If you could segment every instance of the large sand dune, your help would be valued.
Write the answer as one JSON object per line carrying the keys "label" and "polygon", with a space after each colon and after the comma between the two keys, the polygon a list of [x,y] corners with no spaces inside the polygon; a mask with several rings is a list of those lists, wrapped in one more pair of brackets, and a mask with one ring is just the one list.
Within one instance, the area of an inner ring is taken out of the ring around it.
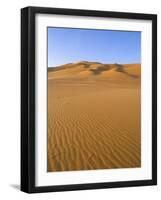
{"label": "large sand dune", "polygon": [[48,69],[48,171],[61,171],[82,170],[99,169],[122,168],[132,168],[141,166],[141,149],[140,138],[141,138],[140,127],[140,64],[127,64],[123,65],[117,64],[103,64],[94,62],[80,61],[82,62],[72,63]]}

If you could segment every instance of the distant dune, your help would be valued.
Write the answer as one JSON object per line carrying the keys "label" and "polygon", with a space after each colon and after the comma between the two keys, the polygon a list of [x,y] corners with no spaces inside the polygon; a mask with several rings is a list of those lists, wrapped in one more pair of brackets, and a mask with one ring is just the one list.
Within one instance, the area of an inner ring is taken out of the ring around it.
{"label": "distant dune", "polygon": [[117,78],[128,80],[126,79],[140,78],[140,64],[123,64],[125,65],[114,63],[116,64],[102,64],[97,62],[93,62],[81,61],[83,62],[72,63],[66,64],[61,66],[48,68],[48,78],[54,79],[65,78],[91,78],[104,78],[108,77],[110,79],[119,79]]}
{"label": "distant dune", "polygon": [[48,171],[63,171],[82,170],[103,169],[126,168],[141,167],[141,147],[140,140],[141,136],[140,129],[140,100],[141,64],[105,64],[94,62],[81,61],[76,63],[71,63],[56,67],[48,68]]}

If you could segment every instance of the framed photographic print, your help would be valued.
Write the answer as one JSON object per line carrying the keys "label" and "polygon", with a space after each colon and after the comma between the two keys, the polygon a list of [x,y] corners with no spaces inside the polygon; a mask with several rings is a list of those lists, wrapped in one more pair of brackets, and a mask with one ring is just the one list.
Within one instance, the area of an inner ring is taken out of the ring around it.
{"label": "framed photographic print", "polygon": [[29,193],[59,191],[93,189],[153,185],[157,185],[157,16],[153,14],[145,14],[69,9],[32,7],[28,7],[21,10],[21,190]]}

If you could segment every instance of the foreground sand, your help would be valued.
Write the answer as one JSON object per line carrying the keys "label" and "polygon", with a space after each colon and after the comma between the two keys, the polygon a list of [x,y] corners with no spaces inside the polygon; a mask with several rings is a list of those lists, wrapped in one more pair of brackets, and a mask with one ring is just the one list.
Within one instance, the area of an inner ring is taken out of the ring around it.
{"label": "foreground sand", "polygon": [[119,64],[105,65],[97,63],[84,62],[70,64],[55,68],[50,68],[48,71],[48,171],[60,171],[83,170],[97,169],[124,168],[141,167],[140,120],[140,64],[118,65]]}

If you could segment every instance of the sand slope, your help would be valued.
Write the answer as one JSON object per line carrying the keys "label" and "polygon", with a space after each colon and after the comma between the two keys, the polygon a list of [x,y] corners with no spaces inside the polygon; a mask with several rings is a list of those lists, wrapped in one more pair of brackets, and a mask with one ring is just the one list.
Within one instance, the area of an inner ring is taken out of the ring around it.
{"label": "sand slope", "polygon": [[80,62],[65,65],[54,68],[50,68],[48,71],[48,171],[62,171],[81,170],[100,169],[117,168],[140,167],[141,163],[140,124],[140,64],[127,64],[123,65],[115,64],[104,64],[93,62],[82,61]]}

